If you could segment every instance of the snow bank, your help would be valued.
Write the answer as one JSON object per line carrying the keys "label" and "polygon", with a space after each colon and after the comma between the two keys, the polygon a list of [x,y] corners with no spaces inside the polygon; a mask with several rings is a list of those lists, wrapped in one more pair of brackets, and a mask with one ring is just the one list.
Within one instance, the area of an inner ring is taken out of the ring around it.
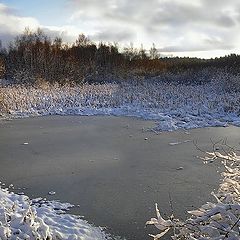
{"label": "snow bank", "polygon": [[105,84],[85,84],[81,86],[77,85],[72,86],[68,85],[61,86],[57,84],[53,85],[46,84],[37,87],[15,86],[10,86],[0,87],[0,112],[3,116],[22,117],[54,114],[67,115],[104,115],[127,116],[132,116],[150,120],[156,120],[157,124],[157,129],[161,131],[170,131],[183,128],[187,129],[212,126],[226,126],[229,124],[240,126],[240,94],[237,92],[227,92],[217,80],[213,80],[207,83],[200,85],[195,84],[191,85],[187,85],[175,83],[169,83],[158,81],[146,80],[142,81],[125,82],[118,84],[111,83]]}
{"label": "snow bank", "polygon": [[173,216],[166,220],[162,218],[156,204],[157,219],[153,218],[145,224],[153,224],[162,232],[156,235],[151,235],[155,240],[159,239],[167,233],[167,232],[172,230],[172,238],[176,240],[184,239],[195,240],[199,239],[204,240],[240,240],[240,164],[240,157],[235,154],[230,147],[227,147],[229,151],[227,151],[221,147],[223,153],[217,152],[206,152],[207,156],[203,158],[205,162],[211,162],[215,160],[221,160],[226,170],[222,174],[223,179],[222,180],[219,189],[217,193],[212,193],[216,200],[216,203],[208,202],[196,210],[190,211],[188,212],[192,217],[185,221],[181,221]]}
{"label": "snow bank", "polygon": [[4,240],[7,239],[37,239],[41,240],[52,239],[54,240],[61,239],[81,240],[112,239],[99,228],[94,227],[78,217],[73,215],[66,214],[66,210],[73,205],[52,201],[51,202],[40,198],[31,201],[27,196],[14,194],[5,189],[0,188],[0,239]]}

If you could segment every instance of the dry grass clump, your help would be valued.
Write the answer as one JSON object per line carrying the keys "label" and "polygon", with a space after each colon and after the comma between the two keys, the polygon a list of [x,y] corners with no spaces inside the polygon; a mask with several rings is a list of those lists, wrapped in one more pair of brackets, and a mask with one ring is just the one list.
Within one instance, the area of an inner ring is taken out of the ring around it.
{"label": "dry grass clump", "polygon": [[8,107],[4,98],[5,94],[4,93],[4,89],[1,89],[0,87],[0,114],[3,113],[9,112],[8,111]]}

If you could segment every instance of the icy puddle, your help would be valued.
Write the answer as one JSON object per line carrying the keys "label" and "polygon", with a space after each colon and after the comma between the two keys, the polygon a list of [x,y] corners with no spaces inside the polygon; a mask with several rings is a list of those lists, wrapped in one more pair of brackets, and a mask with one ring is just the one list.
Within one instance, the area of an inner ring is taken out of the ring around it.
{"label": "icy puddle", "polygon": [[155,122],[125,117],[105,117],[50,116],[46,117],[13,120],[0,122],[0,181],[15,188],[13,192],[24,193],[31,198],[44,197],[51,200],[58,200],[76,205],[69,212],[81,216],[90,223],[96,226],[106,227],[108,232],[130,240],[149,239],[147,233],[153,233],[154,229],[149,227],[145,228],[145,222],[155,214],[154,203],[158,203],[163,215],[170,215],[172,211],[170,206],[169,198],[172,202],[174,215],[184,218],[187,216],[186,211],[200,206],[211,198],[210,193],[218,186],[219,176],[217,172],[218,168],[216,164],[205,165],[195,156],[200,154],[196,149],[192,142],[197,140],[199,147],[205,150],[211,148],[211,138],[213,141],[227,137],[229,144],[239,145],[240,128],[235,127],[198,129],[187,131],[156,133],[147,131]]}

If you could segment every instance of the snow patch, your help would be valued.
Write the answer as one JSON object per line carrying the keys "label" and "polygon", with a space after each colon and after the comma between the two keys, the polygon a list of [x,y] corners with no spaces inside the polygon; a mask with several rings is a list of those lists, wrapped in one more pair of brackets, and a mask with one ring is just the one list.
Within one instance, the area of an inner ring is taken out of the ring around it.
{"label": "snow patch", "polygon": [[90,240],[94,240],[98,239],[101,240],[112,239],[109,235],[105,234],[100,227],[95,227],[76,216],[65,213],[73,205],[66,203],[62,203],[55,201],[48,201],[45,199],[40,198],[31,200],[25,195],[19,195],[8,191],[8,190],[0,188],[0,239],[4,240],[15,239],[37,239],[42,240],[51,239],[55,240],[59,239]]}

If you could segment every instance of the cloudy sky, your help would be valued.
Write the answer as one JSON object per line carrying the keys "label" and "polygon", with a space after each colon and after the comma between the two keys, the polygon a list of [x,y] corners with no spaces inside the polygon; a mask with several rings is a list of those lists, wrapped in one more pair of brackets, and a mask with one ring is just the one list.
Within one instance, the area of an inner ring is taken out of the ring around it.
{"label": "cloudy sky", "polygon": [[67,42],[73,42],[80,33],[84,33],[89,36],[92,40],[108,42],[119,42],[121,46],[128,46],[132,41],[136,47],[142,45],[146,48],[150,48],[153,42],[163,55],[194,56],[208,58],[234,53],[240,53],[240,0],[33,0],[0,0],[0,40],[5,44],[15,36],[23,31],[26,26],[34,29],[41,26],[50,36],[59,35]]}

